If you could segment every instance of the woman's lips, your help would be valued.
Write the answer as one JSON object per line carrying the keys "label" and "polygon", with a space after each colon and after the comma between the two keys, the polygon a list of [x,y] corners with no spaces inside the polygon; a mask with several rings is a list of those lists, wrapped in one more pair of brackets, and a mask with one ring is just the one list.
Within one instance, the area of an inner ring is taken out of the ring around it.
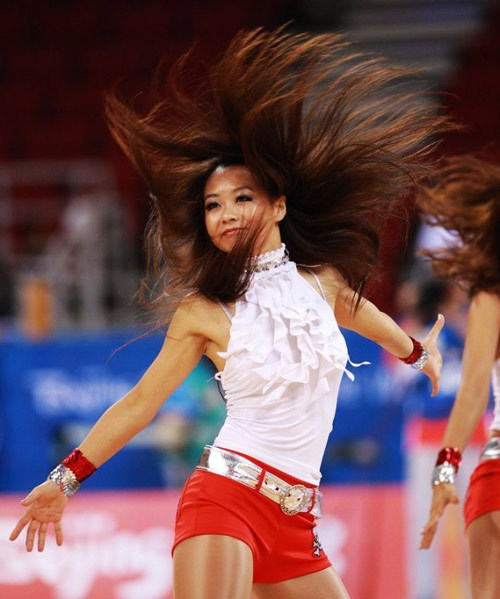
{"label": "woman's lips", "polygon": [[222,235],[225,236],[232,236],[237,234],[243,229],[239,228],[233,228],[225,231]]}

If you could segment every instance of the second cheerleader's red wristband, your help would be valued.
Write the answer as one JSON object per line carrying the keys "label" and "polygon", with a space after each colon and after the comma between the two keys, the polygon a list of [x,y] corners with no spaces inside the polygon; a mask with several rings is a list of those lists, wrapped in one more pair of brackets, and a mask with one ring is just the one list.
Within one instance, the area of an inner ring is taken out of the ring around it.
{"label": "second cheerleader's red wristband", "polygon": [[75,475],[78,481],[81,482],[95,472],[96,468],[88,459],[84,457],[82,453],[79,449],[75,449],[72,453],[67,456],[62,462],[62,464],[71,470]]}
{"label": "second cheerleader's red wristband", "polygon": [[460,450],[456,447],[445,447],[440,450],[436,462],[436,467],[446,462],[447,462],[453,466],[457,473],[462,460],[462,456]]}

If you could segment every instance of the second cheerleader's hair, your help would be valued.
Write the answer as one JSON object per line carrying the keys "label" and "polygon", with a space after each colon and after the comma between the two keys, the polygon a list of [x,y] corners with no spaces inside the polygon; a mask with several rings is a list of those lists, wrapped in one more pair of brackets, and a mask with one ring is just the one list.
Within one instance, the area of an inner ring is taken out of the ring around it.
{"label": "second cheerleader's hair", "polygon": [[481,290],[500,294],[500,167],[470,155],[450,157],[444,164],[441,174],[430,187],[422,187],[418,201],[424,218],[429,224],[440,226],[456,234],[456,242],[446,247],[420,252],[432,260],[433,269],[438,276],[452,279],[466,287],[472,296]]}
{"label": "second cheerleader's hair", "polygon": [[425,94],[409,93],[402,83],[417,72],[389,65],[383,58],[367,56],[353,50],[346,38],[337,34],[294,34],[282,28],[271,32],[260,29],[239,33],[194,91],[184,89],[183,79],[189,72],[189,53],[180,58],[169,72],[162,94],[144,115],[113,93],[107,97],[107,116],[114,137],[148,183],[154,203],[147,236],[149,263],[155,275],[159,293],[153,304],[168,310],[190,292],[198,292],[211,299],[235,300],[245,292],[250,280],[247,267],[252,253],[252,238],[227,255],[212,245],[204,227],[203,190],[207,178],[218,164],[245,164],[271,197],[287,196],[287,215],[280,224],[282,238],[293,261],[306,265],[330,264],[336,267],[348,285],[360,292],[378,264],[378,251],[383,223],[403,205],[403,198],[428,174],[438,133],[451,127],[446,118],[430,108]]}

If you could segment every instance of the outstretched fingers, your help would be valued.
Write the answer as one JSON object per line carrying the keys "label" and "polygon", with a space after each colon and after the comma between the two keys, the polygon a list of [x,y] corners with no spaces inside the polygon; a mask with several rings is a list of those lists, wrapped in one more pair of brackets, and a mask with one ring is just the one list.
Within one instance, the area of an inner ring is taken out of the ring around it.
{"label": "outstretched fingers", "polygon": [[36,490],[32,490],[21,502],[22,505],[27,506],[31,505],[36,499],[37,498],[37,494]]}
{"label": "outstretched fingers", "polygon": [[38,543],[37,548],[39,552],[43,551],[45,546],[46,536],[48,527],[48,523],[44,522],[42,522],[39,528],[38,535]]}
{"label": "outstretched fingers", "polygon": [[439,370],[438,371],[433,373],[430,378],[431,378],[432,388],[431,397],[432,397],[436,396],[439,391],[440,374],[441,368],[441,364],[438,366]]}
{"label": "outstretched fingers", "polygon": [[[45,547],[49,523],[47,522],[40,522],[32,518],[31,514],[27,513],[21,517],[12,531],[9,537],[10,541],[15,541],[26,526],[28,525],[26,536],[26,547],[27,551],[32,551],[34,546],[35,538],[38,530],[38,539],[37,548],[39,552],[43,551]],[[61,522],[54,522],[54,528],[57,546],[61,546],[63,543],[63,530]]]}
{"label": "outstretched fingers", "polygon": [[61,522],[56,522],[55,524],[54,522],[54,527],[56,538],[56,542],[59,547],[63,544],[63,531]]}
{"label": "outstretched fingers", "polygon": [[437,530],[439,519],[443,515],[446,503],[440,501],[437,503],[435,503],[431,510],[428,522],[426,523],[421,532],[422,537],[421,539],[421,543],[419,548],[424,549],[429,548],[432,542],[434,537]]}
{"label": "outstretched fingers", "polygon": [[424,340],[424,344],[429,353],[428,367],[424,370],[431,380],[432,388],[431,396],[433,397],[439,392],[439,384],[442,365],[442,357],[438,349],[438,339],[445,322],[444,316],[440,313],[437,319],[433,326]]}
{"label": "outstretched fingers", "polygon": [[428,549],[431,545],[437,529],[439,518],[436,514],[435,516],[431,516],[429,520],[423,528],[421,532],[421,541],[418,549]]}
{"label": "outstretched fingers", "polygon": [[430,547],[436,532],[440,518],[441,518],[448,504],[458,504],[459,500],[454,489],[453,485],[447,484],[441,484],[434,488],[433,493],[433,500],[428,521],[422,529],[421,534],[421,542],[419,548],[422,549],[426,549]]}
{"label": "outstretched fingers", "polygon": [[445,323],[444,315],[440,314],[439,314],[433,326],[429,332],[426,339],[431,340],[431,339],[435,342],[437,342],[437,339]]}
{"label": "outstretched fingers", "polygon": [[39,521],[33,519],[30,523],[27,530],[26,541],[26,548],[28,552],[32,551],[34,545],[34,541],[36,533],[40,525]]}
{"label": "outstretched fingers", "polygon": [[37,494],[35,490],[32,490],[24,499],[20,500],[22,505],[28,508],[23,515],[18,521],[15,526],[10,535],[9,538],[12,541],[16,540],[19,535],[28,523],[29,524],[32,520],[32,510],[29,506],[34,503],[37,497]]}
{"label": "outstretched fingers", "polygon": [[28,523],[30,523],[32,519],[30,513],[26,512],[17,522],[9,537],[10,540],[13,541],[17,539],[19,535]]}

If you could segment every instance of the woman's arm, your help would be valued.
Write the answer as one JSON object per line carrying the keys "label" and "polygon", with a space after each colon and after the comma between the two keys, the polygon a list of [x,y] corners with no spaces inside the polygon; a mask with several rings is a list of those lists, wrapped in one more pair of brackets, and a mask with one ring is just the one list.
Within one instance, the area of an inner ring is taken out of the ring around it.
{"label": "woman's arm", "polygon": [[[443,440],[443,447],[455,447],[463,451],[487,407],[492,366],[497,354],[500,328],[500,297],[482,291],[472,301],[469,310],[465,343],[462,365],[462,379],[448,422]],[[448,504],[459,503],[453,483],[441,483],[433,487],[433,495],[429,518],[422,530],[421,549],[429,548],[436,532],[439,520]]]}
{"label": "woman's arm", "polygon": [[[200,332],[199,323],[205,322],[202,308],[195,302],[187,302],[179,307],[170,325],[169,330],[159,354],[135,387],[101,416],[80,446],[81,453],[97,468],[118,451],[153,419],[164,401],[187,376],[196,365],[204,351],[206,339]],[[35,538],[38,531],[38,550],[43,552],[48,526],[51,522],[54,526],[57,544],[62,545],[63,535],[61,520],[68,499],[56,483],[49,479],[35,487],[21,503],[26,509],[11,533],[10,540],[15,540],[26,526],[26,547],[29,552],[33,549]]]}
{"label": "woman's arm", "polygon": [[126,395],[110,407],[99,419],[79,447],[85,457],[98,467],[120,450],[129,440],[148,425],[157,413],[164,402],[185,379],[198,363],[204,351],[206,339],[197,332],[199,317],[198,310],[194,304],[189,303],[180,306],[173,318],[161,350],[141,379]]}
{"label": "woman's arm", "polygon": [[466,335],[462,365],[462,374],[461,383],[449,419],[443,440],[443,446],[451,446],[463,451],[486,409],[489,397],[490,380],[492,367],[495,360],[499,340],[500,322],[500,297],[483,292],[473,298],[469,310]]}
{"label": "woman's arm", "polygon": [[363,298],[358,309],[355,313],[353,308],[358,297],[353,297],[353,290],[347,287],[342,287],[338,293],[335,305],[335,315],[339,326],[352,330],[378,344],[388,352],[400,358],[408,356],[413,351],[413,344],[408,335],[399,327],[395,321],[386,314],[382,312],[372,303]]}
{"label": "woman's arm", "polygon": [[[355,332],[377,343],[385,350],[399,358],[404,358],[410,355],[413,349],[413,344],[410,338],[393,319],[381,311],[372,303],[365,299],[361,299],[359,307],[355,312],[354,308],[357,298],[349,287],[343,285],[338,288],[334,310],[336,319],[339,325]],[[432,396],[437,394],[439,386],[439,380],[442,364],[442,359],[437,347],[437,339],[444,324],[444,317],[440,315],[431,330],[422,342],[429,353],[429,358],[422,371],[432,380]]]}

